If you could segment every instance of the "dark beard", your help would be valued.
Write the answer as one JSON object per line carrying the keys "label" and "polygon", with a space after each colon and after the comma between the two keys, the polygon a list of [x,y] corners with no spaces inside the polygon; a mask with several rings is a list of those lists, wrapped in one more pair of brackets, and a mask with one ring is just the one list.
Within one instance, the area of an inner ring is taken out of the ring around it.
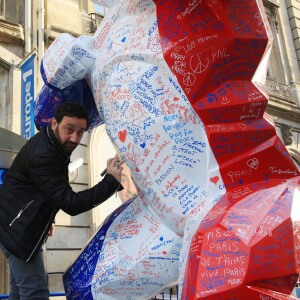
{"label": "dark beard", "polygon": [[78,145],[77,143],[69,142],[62,143],[60,138],[59,133],[58,126],[54,131],[53,129],[53,133],[56,139],[56,140],[66,154],[69,156],[71,155],[73,151]]}
{"label": "dark beard", "polygon": [[61,145],[64,151],[69,155],[71,155],[73,151],[74,151],[77,146],[77,144],[72,142],[67,142],[63,144],[61,144]]}

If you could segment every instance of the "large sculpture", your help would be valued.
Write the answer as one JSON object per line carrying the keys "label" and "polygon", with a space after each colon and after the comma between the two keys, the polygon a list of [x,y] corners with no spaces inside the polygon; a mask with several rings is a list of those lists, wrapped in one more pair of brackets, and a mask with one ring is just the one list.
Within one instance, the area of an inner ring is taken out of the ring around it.
{"label": "large sculpture", "polygon": [[148,299],[170,285],[179,284],[179,298],[186,300],[201,299],[288,299],[298,277],[300,243],[293,235],[293,223],[290,217],[293,199],[300,184],[299,171],[276,133],[272,120],[265,112],[268,96],[263,86],[272,39],[261,0],[181,0],[138,0],[108,1],[94,0],[95,3],[112,6],[94,36],[82,36],[77,39],[63,33],[51,46],[45,54],[41,69],[45,84],[37,102],[36,111],[36,127],[47,125],[49,107],[73,97],[84,100],[91,113],[91,128],[105,122],[107,133],[126,163],[139,190],[138,196],[117,209],[104,223],[63,277],[68,299],[127,300]]}

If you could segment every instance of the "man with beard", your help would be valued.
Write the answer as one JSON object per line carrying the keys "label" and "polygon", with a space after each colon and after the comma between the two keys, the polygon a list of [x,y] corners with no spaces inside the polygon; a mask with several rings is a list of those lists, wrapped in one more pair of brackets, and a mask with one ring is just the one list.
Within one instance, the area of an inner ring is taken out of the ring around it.
{"label": "man with beard", "polygon": [[72,189],[68,180],[68,167],[70,160],[70,155],[80,142],[88,124],[88,114],[82,106],[75,102],[68,101],[58,106],[48,127],[44,128],[27,142],[17,155],[11,167],[7,173],[3,185],[0,189],[0,248],[8,259],[10,270],[10,300],[40,300],[49,299],[49,293],[46,274],[44,268],[41,247],[51,233],[55,216],[60,209],[72,216],[88,211],[106,200],[116,192],[122,189],[121,180],[122,162],[117,156],[108,160],[106,174],[102,181],[93,187],[76,193]]}

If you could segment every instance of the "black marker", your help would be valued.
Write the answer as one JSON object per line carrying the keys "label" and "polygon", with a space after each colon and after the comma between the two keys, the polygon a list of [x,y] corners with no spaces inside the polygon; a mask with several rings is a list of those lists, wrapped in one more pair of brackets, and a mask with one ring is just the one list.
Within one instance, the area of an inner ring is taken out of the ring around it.
{"label": "black marker", "polygon": [[106,173],[107,172],[107,168],[105,168],[100,175],[103,177]]}

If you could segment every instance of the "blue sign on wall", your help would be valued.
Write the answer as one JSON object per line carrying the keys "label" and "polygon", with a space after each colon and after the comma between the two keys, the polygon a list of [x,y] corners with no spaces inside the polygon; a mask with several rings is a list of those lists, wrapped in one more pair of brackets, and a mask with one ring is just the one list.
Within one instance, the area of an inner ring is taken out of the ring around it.
{"label": "blue sign on wall", "polygon": [[20,66],[21,72],[21,134],[24,138],[28,138],[32,137],[35,133],[34,124],[34,61],[35,55],[33,54]]}
{"label": "blue sign on wall", "polygon": [[2,185],[3,184],[5,175],[7,171],[7,169],[0,169],[0,185]]}

